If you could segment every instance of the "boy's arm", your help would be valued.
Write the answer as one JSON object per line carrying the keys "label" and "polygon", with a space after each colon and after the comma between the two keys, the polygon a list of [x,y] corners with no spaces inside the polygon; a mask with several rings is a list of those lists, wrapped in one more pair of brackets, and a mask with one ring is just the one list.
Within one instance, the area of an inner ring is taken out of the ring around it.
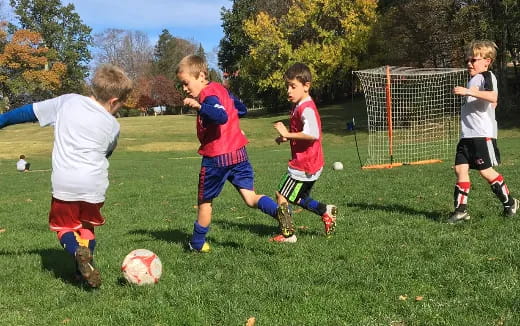
{"label": "boy's arm", "polygon": [[[496,106],[498,99],[498,93],[494,85],[494,79],[490,71],[484,71],[474,76],[470,81],[467,88],[458,86],[454,88],[454,92],[456,95],[469,96],[489,102]],[[469,98],[468,101],[472,101]]]}
{"label": "boy's arm", "polygon": [[192,98],[188,98],[184,99],[184,104],[191,107],[199,112],[199,114],[205,122],[213,123],[218,124],[223,124],[227,122],[228,118],[226,111],[224,107],[220,102],[216,96],[208,96],[203,103],[199,103],[199,102]]}
{"label": "boy's arm", "polygon": [[466,88],[464,87],[458,86],[454,88],[454,94],[464,96],[469,96],[484,100],[493,104],[497,104],[498,98],[498,92],[495,91],[481,90],[477,87]]}
{"label": "boy's arm", "polygon": [[239,118],[241,118],[247,114],[247,108],[244,103],[239,100],[235,95],[230,92],[228,92],[230,96],[234,103],[234,105],[238,113]]}
{"label": "boy's arm", "polygon": [[0,115],[0,129],[10,125],[23,123],[28,122],[34,122],[38,121],[33,108],[33,104],[28,104],[23,106],[9,111],[5,113]]}
{"label": "boy's arm", "polygon": [[[278,122],[274,124],[274,127],[279,133],[282,138],[298,140],[315,140],[319,139],[320,135],[320,131],[314,111],[308,108],[303,111],[302,116],[303,130],[299,132],[289,132],[285,126],[282,122]],[[277,140],[278,144],[280,142]]]}

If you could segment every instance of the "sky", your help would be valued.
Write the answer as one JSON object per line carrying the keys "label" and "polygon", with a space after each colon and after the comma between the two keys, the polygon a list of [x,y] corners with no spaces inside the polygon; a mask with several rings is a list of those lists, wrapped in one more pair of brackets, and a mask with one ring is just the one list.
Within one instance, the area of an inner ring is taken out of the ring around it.
{"label": "sky", "polygon": [[201,43],[207,53],[211,65],[216,65],[216,59],[211,54],[218,45],[223,35],[221,24],[221,8],[231,9],[232,5],[232,0],[95,0],[61,0],[63,6],[71,2],[75,7],[75,11],[81,18],[84,24],[92,28],[94,34],[102,32],[108,28],[112,28],[145,32],[149,36],[151,45],[155,45],[163,30],[167,29],[173,36],[189,40],[196,44]]}

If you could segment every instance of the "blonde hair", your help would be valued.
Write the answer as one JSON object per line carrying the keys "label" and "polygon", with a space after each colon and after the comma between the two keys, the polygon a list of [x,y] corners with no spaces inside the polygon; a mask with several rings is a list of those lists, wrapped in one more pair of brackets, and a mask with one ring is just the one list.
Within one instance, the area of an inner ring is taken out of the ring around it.
{"label": "blonde hair", "polygon": [[183,72],[187,73],[196,78],[200,77],[200,73],[204,73],[207,79],[208,75],[208,68],[205,60],[201,57],[197,55],[188,55],[181,60],[177,66],[176,71],[176,75]]}
{"label": "blonde hair", "polygon": [[105,103],[114,98],[117,98],[120,102],[124,102],[128,97],[132,89],[133,85],[131,80],[121,68],[111,64],[103,64],[97,68],[91,83],[91,90],[94,97],[100,102]]}
{"label": "blonde hair", "polygon": [[487,40],[477,40],[470,43],[467,48],[466,53],[466,57],[474,57],[479,56],[485,59],[490,58],[492,62],[496,59],[497,51],[497,46],[494,42]]}

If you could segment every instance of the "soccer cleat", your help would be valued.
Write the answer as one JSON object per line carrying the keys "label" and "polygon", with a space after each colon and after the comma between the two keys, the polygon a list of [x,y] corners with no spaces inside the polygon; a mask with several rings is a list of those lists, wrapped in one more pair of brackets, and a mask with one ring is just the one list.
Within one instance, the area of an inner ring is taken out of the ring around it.
{"label": "soccer cleat", "polygon": [[503,214],[507,217],[511,217],[515,215],[518,209],[519,205],[520,204],[518,199],[514,198],[513,199],[513,205],[509,206],[505,206],[504,209]]}
{"label": "soccer cleat", "polygon": [[466,221],[470,219],[470,215],[466,212],[468,211],[459,212],[461,211],[454,211],[451,215],[447,222],[450,224],[454,224],[461,221]]}
{"label": "soccer cleat", "polygon": [[282,203],[284,204],[280,204],[277,210],[277,219],[279,223],[279,227],[282,235],[287,238],[293,235],[295,230],[294,225],[292,219],[292,215],[289,209],[288,203]]}
{"label": "soccer cleat", "polygon": [[78,271],[80,272],[81,276],[87,283],[90,287],[95,288],[100,287],[101,283],[101,279],[100,275],[99,270],[92,265],[92,261],[93,257],[89,247],[79,246],[76,250],[75,254],[75,258],[77,265]]}
{"label": "soccer cleat", "polygon": [[200,250],[196,249],[192,246],[191,242],[188,242],[189,249],[192,251],[197,252],[204,253],[208,253],[212,250],[207,242],[204,242],[204,243]]}
{"label": "soccer cleat", "polygon": [[297,238],[295,234],[290,235],[292,236],[286,237],[282,234],[279,234],[269,239],[270,242],[289,243],[295,243],[297,242]]}
{"label": "soccer cleat", "polygon": [[328,236],[333,234],[335,230],[336,225],[337,207],[333,205],[326,205],[326,211],[322,216],[322,220],[324,224],[325,232],[326,235]]}

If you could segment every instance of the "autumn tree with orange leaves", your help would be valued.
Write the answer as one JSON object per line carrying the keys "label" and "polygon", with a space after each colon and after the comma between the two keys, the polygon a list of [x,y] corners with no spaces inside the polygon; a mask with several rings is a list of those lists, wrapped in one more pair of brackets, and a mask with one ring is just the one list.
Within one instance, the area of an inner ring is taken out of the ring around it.
{"label": "autumn tree with orange leaves", "polygon": [[0,91],[2,96],[9,98],[11,107],[15,107],[28,101],[34,101],[43,99],[51,95],[54,90],[58,89],[61,85],[62,79],[66,71],[66,66],[61,62],[53,60],[56,56],[55,52],[44,46],[40,34],[27,30],[18,30],[14,34],[9,42],[5,43],[3,50],[0,54]]}

